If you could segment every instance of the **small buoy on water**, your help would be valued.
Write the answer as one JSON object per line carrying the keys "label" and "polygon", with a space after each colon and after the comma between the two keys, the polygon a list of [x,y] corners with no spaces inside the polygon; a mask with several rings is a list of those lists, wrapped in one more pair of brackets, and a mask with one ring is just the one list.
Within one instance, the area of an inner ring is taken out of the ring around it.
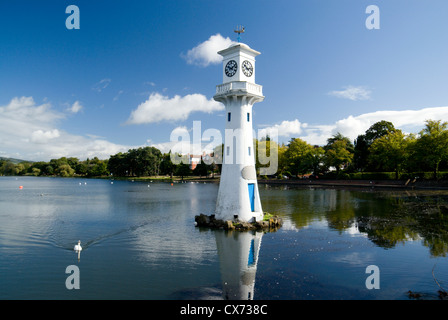
{"label": "small buoy on water", "polygon": [[81,241],[79,240],[77,245],[74,246],[74,251],[79,252],[82,250],[81,244],[80,246]]}
{"label": "small buoy on water", "polygon": [[171,186],[173,186],[173,183],[171,183]]}
{"label": "small buoy on water", "polygon": [[23,186],[19,186],[19,189],[23,189]]}

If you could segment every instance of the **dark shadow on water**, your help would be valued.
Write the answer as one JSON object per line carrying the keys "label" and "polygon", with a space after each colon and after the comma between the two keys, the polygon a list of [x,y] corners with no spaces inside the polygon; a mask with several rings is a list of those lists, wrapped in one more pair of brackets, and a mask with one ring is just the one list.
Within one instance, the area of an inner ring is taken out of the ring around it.
{"label": "dark shadow on water", "polygon": [[174,292],[170,295],[168,297],[169,300],[222,300],[222,288],[219,284],[215,286],[207,287],[187,288]]}

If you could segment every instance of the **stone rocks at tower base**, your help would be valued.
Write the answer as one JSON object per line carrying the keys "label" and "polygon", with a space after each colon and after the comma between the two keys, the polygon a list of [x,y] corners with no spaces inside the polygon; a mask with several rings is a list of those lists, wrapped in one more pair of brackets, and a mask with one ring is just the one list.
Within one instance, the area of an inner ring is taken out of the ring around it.
{"label": "stone rocks at tower base", "polygon": [[271,215],[265,215],[265,219],[261,221],[251,222],[239,221],[237,217],[233,220],[223,220],[215,219],[215,216],[213,215],[208,216],[204,214],[199,215],[195,216],[196,227],[206,227],[214,229],[233,230],[243,231],[254,230],[275,231],[281,227],[284,221],[280,217]]}

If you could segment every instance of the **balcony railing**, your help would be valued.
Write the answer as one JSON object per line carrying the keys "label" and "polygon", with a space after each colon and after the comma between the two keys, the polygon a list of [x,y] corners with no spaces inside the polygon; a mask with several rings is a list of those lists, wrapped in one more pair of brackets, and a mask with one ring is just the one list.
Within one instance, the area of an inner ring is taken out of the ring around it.
{"label": "balcony railing", "polygon": [[231,82],[219,85],[216,86],[216,95],[219,95],[229,93],[233,91],[240,91],[246,93],[262,96],[263,94],[261,85],[256,84],[243,81],[233,81],[235,82]]}

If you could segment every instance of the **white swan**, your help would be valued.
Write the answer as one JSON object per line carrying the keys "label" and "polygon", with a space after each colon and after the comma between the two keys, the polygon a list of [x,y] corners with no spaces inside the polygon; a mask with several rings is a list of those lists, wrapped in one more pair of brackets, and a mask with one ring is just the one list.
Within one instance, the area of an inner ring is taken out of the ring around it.
{"label": "white swan", "polygon": [[80,252],[82,249],[81,244],[80,246],[81,241],[79,240],[77,245],[74,246],[74,249],[76,252]]}

